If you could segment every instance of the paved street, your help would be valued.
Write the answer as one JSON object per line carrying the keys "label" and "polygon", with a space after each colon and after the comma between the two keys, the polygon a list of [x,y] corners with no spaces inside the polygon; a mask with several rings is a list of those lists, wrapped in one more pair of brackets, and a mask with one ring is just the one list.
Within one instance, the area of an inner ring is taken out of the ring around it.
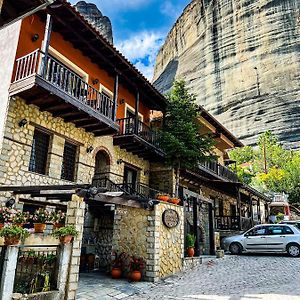
{"label": "paved street", "polygon": [[[293,300],[300,299],[300,258],[291,258],[286,256],[278,255],[267,256],[261,255],[254,255],[232,256],[228,255],[223,259],[206,260],[200,267],[191,271],[166,279],[155,284],[145,283],[129,284],[124,281],[120,283],[109,280],[110,286],[100,285],[95,289],[90,285],[84,293],[83,282],[82,280],[78,299],[95,299],[102,300],[113,299],[140,300],[161,299],[185,300],[189,299],[236,300]],[[115,294],[104,293],[105,288],[110,288],[110,292]]]}

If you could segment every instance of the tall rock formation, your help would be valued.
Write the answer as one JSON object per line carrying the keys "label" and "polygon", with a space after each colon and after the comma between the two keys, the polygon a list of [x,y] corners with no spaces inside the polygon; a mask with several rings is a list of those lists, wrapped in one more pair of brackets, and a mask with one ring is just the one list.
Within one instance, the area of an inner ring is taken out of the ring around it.
{"label": "tall rock formation", "polygon": [[155,68],[154,81],[157,88],[164,92],[169,90],[175,77],[184,79],[192,92],[196,95],[198,103],[202,105],[246,144],[254,144],[259,133],[269,130],[278,135],[281,141],[289,147],[300,148],[300,7],[300,0],[194,0],[185,9],[169,33],[165,42],[158,54]]}
{"label": "tall rock formation", "polygon": [[96,27],[103,36],[112,44],[113,44],[113,36],[112,27],[110,19],[106,16],[103,16],[103,15],[96,5],[92,3],[87,3],[84,1],[79,1],[75,6],[76,8],[80,13],[82,15],[95,27]]}

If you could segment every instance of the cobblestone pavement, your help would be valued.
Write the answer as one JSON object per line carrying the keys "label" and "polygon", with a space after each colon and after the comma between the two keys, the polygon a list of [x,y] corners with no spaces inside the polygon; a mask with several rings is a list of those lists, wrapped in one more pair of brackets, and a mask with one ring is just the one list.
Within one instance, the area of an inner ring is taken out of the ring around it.
{"label": "cobblestone pavement", "polygon": [[111,279],[110,277],[100,273],[80,273],[79,287],[76,299],[79,300],[108,300],[123,299],[128,298],[128,296],[136,294],[152,287],[154,283],[143,282],[131,283],[124,279],[116,280]]}
{"label": "cobblestone pavement", "polygon": [[80,281],[80,286],[77,299],[84,300],[89,300],[93,299],[100,300],[122,299],[131,300],[193,300],[197,299],[204,300],[300,300],[300,258],[292,258],[281,255],[273,255],[269,256],[259,255],[253,255],[233,256],[229,255],[222,259],[205,260],[204,263],[195,269],[166,279],[154,284],[150,283],[128,283],[128,281],[113,280],[106,278],[95,281],[93,275],[85,275]]}
{"label": "cobblestone pavement", "polygon": [[174,277],[164,281],[145,291],[127,298],[131,300],[157,299],[161,300],[165,299],[180,300],[196,299],[207,300],[300,300],[300,258],[292,258],[281,255],[263,256],[265,255],[253,255],[233,256],[229,255],[224,258],[205,262],[196,269]]}

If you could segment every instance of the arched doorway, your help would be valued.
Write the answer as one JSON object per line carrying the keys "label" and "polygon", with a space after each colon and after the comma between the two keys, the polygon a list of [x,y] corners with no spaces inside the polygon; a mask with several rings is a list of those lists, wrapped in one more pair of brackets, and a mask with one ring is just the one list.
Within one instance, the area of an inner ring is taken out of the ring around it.
{"label": "arched doorway", "polygon": [[105,178],[109,178],[110,168],[110,158],[109,154],[105,151],[103,150],[99,150],[96,155],[95,158],[95,171],[93,179],[93,185],[98,186],[98,187],[103,185],[104,184],[104,180]]}

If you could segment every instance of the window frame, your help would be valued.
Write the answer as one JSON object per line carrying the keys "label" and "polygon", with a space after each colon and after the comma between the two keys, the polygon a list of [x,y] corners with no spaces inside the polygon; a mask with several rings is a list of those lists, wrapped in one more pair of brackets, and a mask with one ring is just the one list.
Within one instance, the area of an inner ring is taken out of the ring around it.
{"label": "window frame", "polygon": [[[64,149],[62,157],[61,172],[61,174],[60,179],[72,182],[76,182],[77,176],[78,154],[79,156],[79,146],[75,143],[69,140],[65,140]],[[70,160],[65,156],[66,154],[66,146],[67,144],[72,146],[75,148],[74,159],[72,174],[73,175],[72,178],[67,177],[64,168],[65,163],[64,163],[67,158],[68,162]]]}
{"label": "window frame", "polygon": [[[52,139],[53,135],[47,131],[37,127],[35,127],[32,141],[30,156],[28,168],[28,171],[31,172],[41,175],[47,176],[49,173],[49,162],[50,156],[49,158]],[[41,157],[37,157],[36,152],[34,157],[35,159],[35,166],[33,170],[32,166],[33,152],[35,145],[34,147],[35,137],[36,133],[43,134],[41,135],[47,136],[48,141],[47,149],[47,153],[44,154],[43,161],[43,172],[40,172],[36,170],[36,161],[40,161]]]}

